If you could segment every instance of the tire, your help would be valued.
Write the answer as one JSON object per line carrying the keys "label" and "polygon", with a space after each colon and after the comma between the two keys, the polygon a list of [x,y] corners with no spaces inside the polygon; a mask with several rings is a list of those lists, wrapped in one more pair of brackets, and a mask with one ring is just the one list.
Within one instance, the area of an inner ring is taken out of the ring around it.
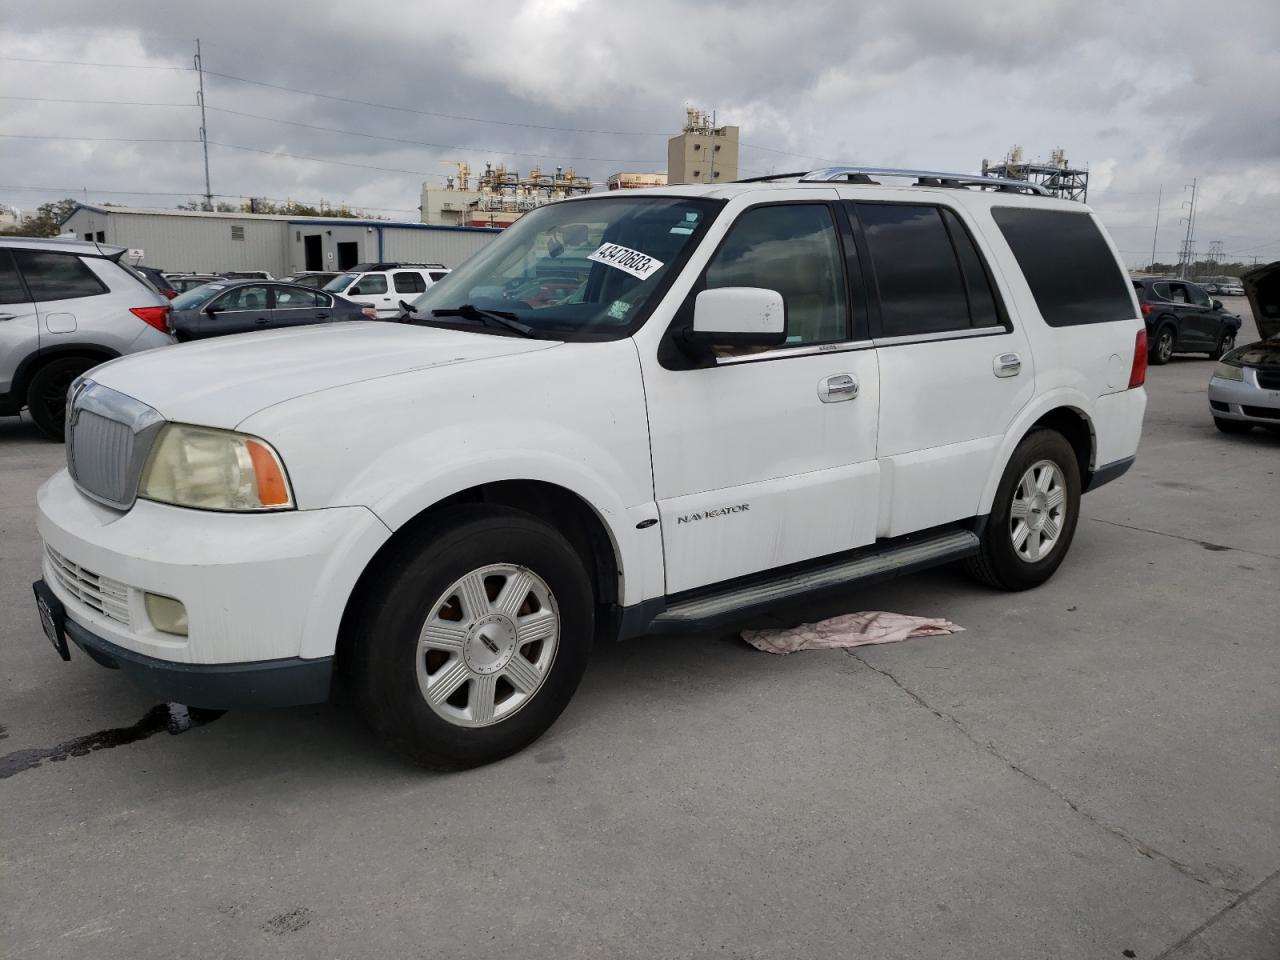
{"label": "tire", "polygon": [[1149,351],[1149,362],[1154,365],[1162,365],[1167,364],[1173,355],[1176,338],[1176,333],[1173,327],[1166,325],[1158,330]]}
{"label": "tire", "polygon": [[591,651],[594,629],[594,600],[590,578],[579,555],[559,532],[529,514],[497,506],[467,505],[426,528],[382,567],[387,578],[363,604],[352,639],[348,680],[365,719],[393,751],[422,766],[438,770],[458,770],[490,763],[521,750],[545,732],[568,704],[584,672]]}
{"label": "tire", "polygon": [[[991,513],[982,536],[978,554],[965,561],[968,573],[984,584],[1011,591],[1030,589],[1047,581],[1063,561],[1073,538],[1079,515],[1081,479],[1075,452],[1064,436],[1053,430],[1041,429],[1030,433],[1017,447],[998,486]],[[1015,499],[1026,516],[1014,522]],[[1033,483],[1047,477],[1048,490]],[[1024,480],[1030,476],[1033,487],[1024,487]],[[1049,529],[1058,531],[1049,543]]]}
{"label": "tire", "polygon": [[54,360],[39,369],[32,378],[28,386],[27,397],[27,409],[34,423],[47,438],[60,442],[65,439],[64,427],[67,390],[75,378],[94,366],[98,361],[75,357]]}
{"label": "tire", "polygon": [[1235,435],[1248,433],[1252,430],[1253,424],[1243,421],[1230,420],[1218,417],[1214,417],[1214,423],[1218,430],[1226,434]]}
{"label": "tire", "polygon": [[1215,349],[1209,353],[1210,359],[1215,361],[1219,360],[1228,352],[1234,348],[1235,342],[1235,333],[1228,331],[1221,335]]}

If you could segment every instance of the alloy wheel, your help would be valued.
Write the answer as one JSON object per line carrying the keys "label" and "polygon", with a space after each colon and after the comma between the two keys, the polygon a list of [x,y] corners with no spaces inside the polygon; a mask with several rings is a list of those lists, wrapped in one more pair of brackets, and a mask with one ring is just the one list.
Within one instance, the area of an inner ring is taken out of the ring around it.
{"label": "alloy wheel", "polygon": [[559,641],[560,619],[555,600],[546,582],[530,569],[510,564],[489,564],[460,577],[437,600],[419,635],[416,659],[417,682],[423,698],[436,714],[453,725],[483,728],[506,719],[520,709],[536,694],[551,670]]}
{"label": "alloy wheel", "polygon": [[1065,527],[1067,494],[1066,479],[1060,467],[1052,460],[1040,460],[1026,470],[1015,489],[1010,512],[1010,534],[1015,552],[1024,562],[1033,563],[1042,560],[1053,550]]}

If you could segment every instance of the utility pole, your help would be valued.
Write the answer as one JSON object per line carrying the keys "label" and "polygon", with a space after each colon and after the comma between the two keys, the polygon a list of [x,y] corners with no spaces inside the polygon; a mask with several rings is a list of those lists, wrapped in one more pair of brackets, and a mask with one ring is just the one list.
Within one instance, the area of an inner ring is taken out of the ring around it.
{"label": "utility pole", "polygon": [[1182,219],[1186,222],[1187,226],[1183,246],[1179,276],[1182,279],[1186,279],[1194,252],[1193,242],[1194,236],[1194,229],[1195,209],[1198,184],[1198,178],[1193,178],[1193,183],[1184,189],[1191,189],[1191,201],[1183,201],[1182,206],[1188,207],[1188,215]]}
{"label": "utility pole", "polygon": [[198,74],[199,84],[198,99],[201,115],[200,138],[203,150],[204,173],[205,185],[205,210],[213,211],[213,203],[210,182],[208,151],[207,127],[203,78],[203,70],[200,39],[197,37],[194,64]]}
{"label": "utility pole", "polygon": [[1162,199],[1162,183],[1159,187],[1157,205],[1155,217],[1155,226],[1153,232],[1153,243],[1150,263],[1152,270],[1156,261],[1156,256],[1158,232]]}

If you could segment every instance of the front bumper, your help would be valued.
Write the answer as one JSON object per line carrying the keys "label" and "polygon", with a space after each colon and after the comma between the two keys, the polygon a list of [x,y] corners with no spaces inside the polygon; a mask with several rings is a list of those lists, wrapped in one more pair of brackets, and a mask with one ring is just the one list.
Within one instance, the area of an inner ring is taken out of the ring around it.
{"label": "front bumper", "polygon": [[[357,507],[247,515],[190,510],[141,500],[124,514],[83,497],[64,469],[44,484],[38,492],[37,527],[46,545],[42,576],[66,609],[70,634],[91,635],[85,649],[94,647],[121,661],[139,657],[173,665],[213,665],[235,667],[296,659],[307,661],[333,657],[342,612],[361,571],[390,533],[371,511]],[[176,599],[185,604],[189,625],[187,637],[160,632],[152,626],[143,601],[146,592]]]}
{"label": "front bumper", "polygon": [[1215,418],[1260,424],[1280,425],[1280,390],[1264,388],[1258,384],[1256,370],[1250,367],[1243,367],[1244,380],[1228,380],[1215,376],[1211,378],[1208,388],[1208,397],[1211,413]]}
{"label": "front bumper", "polygon": [[239,709],[281,707],[322,702],[328,699],[332,679],[333,657],[306,660],[295,658],[235,664],[182,664],[138,654],[113,644],[69,618],[65,622],[66,636],[96,662],[110,669],[120,669],[136,685],[162,699],[208,709]]}

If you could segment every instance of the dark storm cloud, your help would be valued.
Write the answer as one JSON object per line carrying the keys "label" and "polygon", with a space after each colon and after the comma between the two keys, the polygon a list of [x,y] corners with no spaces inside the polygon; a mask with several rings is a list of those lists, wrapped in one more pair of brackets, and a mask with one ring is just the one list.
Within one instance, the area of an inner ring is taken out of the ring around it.
{"label": "dark storm cloud", "polygon": [[[679,129],[685,105],[717,109],[719,120],[742,126],[744,173],[797,169],[837,160],[973,169],[1019,142],[1032,157],[1059,147],[1094,170],[1092,197],[1130,260],[1149,253],[1155,194],[1162,182],[1173,195],[1195,175],[1206,179],[1201,225],[1228,236],[1272,239],[1280,208],[1280,125],[1275,120],[1277,15],[1271,2],[1232,0],[1216,9],[1217,35],[1198,28],[1203,12],[1186,1],[1126,3],[1013,0],[778,4],[771,2],[716,3],[661,0],[625,5],[584,0],[493,1],[481,8],[431,2],[277,4],[232,0],[217,5],[74,2],[2,4],[7,56],[187,66],[199,35],[209,70],[301,90],[504,123],[482,123],[305,96],[214,76],[207,83],[212,141],[407,172],[342,167],[215,146],[210,157],[214,192],[349,201],[411,217],[424,178],[439,183],[454,161],[506,163],[517,168],[569,166],[599,182],[620,169],[659,170],[665,166],[665,137]],[[204,177],[195,145],[0,140],[0,184],[199,192]],[[190,72],[61,67],[0,61],[0,94],[192,103],[195,78]],[[0,132],[143,138],[194,136],[199,120],[192,107],[122,107],[4,101]],[[299,123],[417,141],[400,143],[309,129]],[[0,200],[32,205],[50,196],[0,189]],[[287,125],[221,111],[294,121]]]}

